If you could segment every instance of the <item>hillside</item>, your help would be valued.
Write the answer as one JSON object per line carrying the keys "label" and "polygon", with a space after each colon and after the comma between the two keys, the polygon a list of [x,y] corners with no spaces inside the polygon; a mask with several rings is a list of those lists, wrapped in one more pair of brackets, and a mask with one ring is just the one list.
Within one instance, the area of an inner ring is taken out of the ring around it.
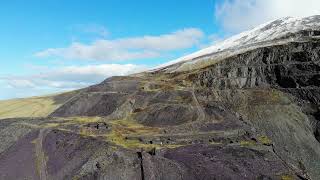
{"label": "hillside", "polygon": [[115,179],[169,180],[220,179],[310,179],[315,180],[320,179],[320,41],[320,15],[301,19],[285,18],[265,24],[213,46],[152,70],[129,76],[109,78],[99,84],[70,93],[47,97],[0,102],[0,134],[2,141],[0,145],[0,179]]}
{"label": "hillside", "polygon": [[0,101],[0,119],[11,118],[35,117],[46,117],[52,113],[59,107],[68,101],[68,99],[72,98],[76,92],[71,92],[67,93],[42,97],[36,97],[20,99],[16,99],[10,100]]}

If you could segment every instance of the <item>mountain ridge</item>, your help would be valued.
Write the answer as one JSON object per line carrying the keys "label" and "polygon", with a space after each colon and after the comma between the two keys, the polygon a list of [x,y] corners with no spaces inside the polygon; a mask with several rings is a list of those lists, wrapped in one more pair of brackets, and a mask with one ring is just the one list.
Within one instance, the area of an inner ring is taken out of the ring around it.
{"label": "mountain ridge", "polygon": [[[169,66],[173,66],[176,64],[183,64],[179,66],[182,66],[189,63],[192,64],[192,61],[200,61],[207,58],[207,56],[216,55],[212,58],[219,58],[219,54],[223,52],[222,56],[233,56],[237,54],[243,53],[249,50],[261,47],[271,46],[277,44],[283,44],[296,41],[303,40],[303,37],[310,37],[320,38],[320,32],[318,31],[320,27],[318,22],[320,21],[320,15],[316,15],[302,18],[287,17],[278,19],[262,24],[251,30],[249,30],[233,36],[214,45],[191,54],[166,63],[155,68],[149,71],[165,70]],[[242,49],[244,50],[227,53],[224,53],[226,51],[232,51],[232,49]],[[178,67],[173,70],[169,68],[168,72],[181,71]],[[296,34],[300,34],[300,37],[293,37],[289,35],[293,35]],[[189,69],[192,70],[193,66],[192,68],[190,64]],[[183,72],[183,67],[180,67]]]}

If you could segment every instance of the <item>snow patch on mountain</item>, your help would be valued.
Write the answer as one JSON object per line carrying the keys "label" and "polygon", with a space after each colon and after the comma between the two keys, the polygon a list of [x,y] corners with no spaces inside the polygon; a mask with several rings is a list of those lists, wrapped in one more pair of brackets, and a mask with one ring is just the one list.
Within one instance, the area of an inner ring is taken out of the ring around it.
{"label": "snow patch on mountain", "polygon": [[[305,30],[320,30],[320,14],[315,16],[306,17],[302,18],[286,17],[262,24],[251,30],[243,32],[237,35],[231,37],[210,47],[204,49],[194,53],[177,59],[161,65],[155,68],[153,71],[159,70],[175,64],[191,63],[191,61],[200,57],[204,57],[209,55],[222,53],[228,50],[233,50],[237,53],[237,48],[253,46],[256,44],[260,44],[264,42],[269,42],[274,40],[278,40],[285,37],[289,34],[293,34]],[[287,39],[286,42],[294,41],[294,39]]]}

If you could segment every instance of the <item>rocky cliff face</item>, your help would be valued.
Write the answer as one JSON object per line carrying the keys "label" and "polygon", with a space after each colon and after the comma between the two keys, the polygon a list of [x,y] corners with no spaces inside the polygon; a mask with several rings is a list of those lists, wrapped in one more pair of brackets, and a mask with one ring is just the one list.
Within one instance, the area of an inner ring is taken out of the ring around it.
{"label": "rocky cliff face", "polygon": [[[319,51],[319,42],[296,43],[291,43],[287,45],[275,46],[263,48],[248,52],[228,59],[211,67],[203,69],[194,80],[198,85],[211,89],[215,92],[228,97],[222,99],[234,109],[242,114],[248,122],[268,135],[277,145],[274,147],[279,156],[297,167],[303,164],[315,178],[319,176],[319,141],[319,108],[319,101],[320,95],[319,82]],[[244,107],[250,108],[245,110],[240,110]],[[275,92],[281,92],[280,95]]]}
{"label": "rocky cliff face", "polygon": [[[0,134],[2,141],[0,145],[0,179],[139,179],[146,180],[161,179],[165,180],[206,179],[320,179],[320,88],[320,42],[317,38],[317,30],[300,31],[281,38],[296,36],[300,39],[284,43],[277,43],[259,46],[217,59],[211,55],[197,58],[209,62],[188,70],[172,71],[181,67],[181,62],[166,68],[125,77],[112,77],[97,85],[92,86],[67,95],[59,95],[53,98],[61,104],[48,117],[36,118],[16,118],[0,120]],[[314,17],[309,20],[315,22]]]}

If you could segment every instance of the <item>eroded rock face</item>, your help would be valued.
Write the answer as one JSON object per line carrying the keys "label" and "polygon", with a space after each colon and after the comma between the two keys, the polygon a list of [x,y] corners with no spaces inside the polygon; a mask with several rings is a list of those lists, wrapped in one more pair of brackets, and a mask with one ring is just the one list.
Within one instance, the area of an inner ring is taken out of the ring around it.
{"label": "eroded rock face", "polygon": [[135,118],[140,122],[146,125],[151,126],[164,126],[177,125],[197,120],[197,110],[191,106],[186,106],[177,104],[175,105],[158,104],[150,105],[150,109],[146,109],[142,112],[138,113]]}
{"label": "eroded rock face", "polygon": [[319,63],[319,54],[320,48],[317,42],[309,42],[307,43],[291,43],[288,45],[275,46],[257,49],[225,60],[209,68],[205,68],[198,76],[198,83],[203,86],[219,89],[241,89],[258,87],[259,88],[268,87],[290,89],[317,88],[319,85],[318,81],[320,68]]}
{"label": "eroded rock face", "polygon": [[[211,67],[203,69],[195,79],[196,83],[204,87],[212,89],[220,98],[225,103],[241,114],[247,122],[266,133],[275,143],[275,150],[281,158],[292,164],[309,174],[311,178],[316,179],[320,177],[320,144],[317,142],[319,129],[318,128],[319,120],[317,115],[319,111],[320,90],[318,81],[319,81],[320,68],[319,63],[320,47],[318,42],[309,42],[307,43],[292,43],[288,45],[263,48],[248,52],[226,60]],[[275,90],[283,92],[279,94]],[[210,93],[214,96],[213,92]]]}
{"label": "eroded rock face", "polygon": [[84,94],[80,94],[75,97],[66,103],[50,115],[52,117],[60,117],[81,116],[107,116],[113,113],[116,109],[120,105],[125,102],[128,97],[126,94],[109,92],[92,92],[94,93]]}
{"label": "eroded rock face", "polygon": [[26,135],[21,138],[13,145],[5,151],[6,152],[1,153],[0,168],[0,179],[18,179],[27,178],[31,179],[40,180],[40,178],[37,173],[36,160],[36,154],[32,154],[34,145],[32,143],[33,140],[36,139],[37,135],[38,132],[33,132]]}
{"label": "eroded rock face", "polygon": [[204,179],[208,180],[213,178],[218,179],[276,179],[287,174],[290,174],[290,171],[283,162],[280,161],[275,155],[268,151],[255,150],[243,147],[231,146],[210,146],[199,145],[195,146],[191,146],[170,150],[165,153],[164,157],[178,162],[181,166],[186,168],[189,175],[186,179]]}

